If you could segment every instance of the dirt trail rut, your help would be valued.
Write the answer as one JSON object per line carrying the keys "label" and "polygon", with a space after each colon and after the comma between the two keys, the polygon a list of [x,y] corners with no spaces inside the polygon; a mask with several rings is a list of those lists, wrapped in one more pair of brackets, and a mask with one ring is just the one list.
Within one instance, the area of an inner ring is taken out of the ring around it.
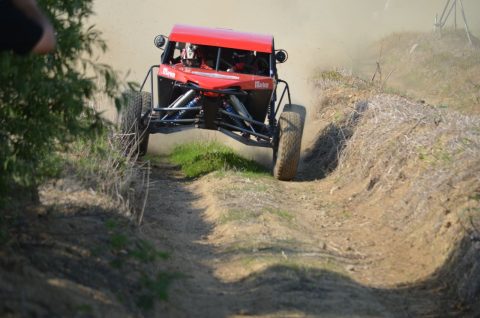
{"label": "dirt trail rut", "polygon": [[157,316],[183,317],[235,317],[239,316],[268,317],[407,317],[413,313],[429,315],[434,312],[435,306],[427,292],[422,291],[421,298],[417,288],[399,288],[387,287],[389,270],[380,274],[378,264],[383,256],[377,244],[381,245],[382,230],[371,236],[360,230],[362,225],[373,221],[349,214],[347,210],[322,197],[330,185],[312,182],[280,183],[270,178],[249,178],[238,174],[212,175],[194,181],[185,179],[177,168],[166,162],[154,168],[152,174],[153,180],[142,232],[157,243],[159,248],[171,253],[169,268],[184,274],[183,278],[177,280],[170,291],[171,298],[158,309]]}

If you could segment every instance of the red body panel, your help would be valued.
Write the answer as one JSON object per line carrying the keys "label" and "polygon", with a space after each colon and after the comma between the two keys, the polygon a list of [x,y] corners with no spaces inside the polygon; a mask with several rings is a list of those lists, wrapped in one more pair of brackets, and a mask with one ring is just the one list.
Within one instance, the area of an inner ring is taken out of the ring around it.
{"label": "red body panel", "polygon": [[181,64],[174,65],[160,65],[158,75],[162,77],[178,81],[183,83],[192,82],[206,89],[224,89],[232,87],[239,87],[244,90],[273,90],[275,84],[272,78],[263,76],[226,72],[205,69],[185,67]]}
{"label": "red body panel", "polygon": [[191,26],[183,25],[175,25],[169,37],[169,41],[180,42],[187,42],[202,45],[216,46],[221,47],[269,53],[272,53],[273,36],[269,35],[258,34],[233,31],[233,30]]}

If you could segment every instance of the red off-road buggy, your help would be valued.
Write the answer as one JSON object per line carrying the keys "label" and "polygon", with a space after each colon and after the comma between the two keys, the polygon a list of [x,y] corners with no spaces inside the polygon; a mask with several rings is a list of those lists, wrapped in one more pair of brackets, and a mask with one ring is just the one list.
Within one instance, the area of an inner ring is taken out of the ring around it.
{"label": "red off-road buggy", "polygon": [[[304,107],[291,104],[291,99],[288,83],[278,78],[276,64],[285,62],[288,54],[283,50],[275,50],[273,37],[269,35],[254,34],[221,29],[175,25],[168,37],[161,35],[157,36],[154,41],[155,45],[164,51],[161,57],[161,64],[152,66],[147,74],[139,92],[130,92],[127,105],[122,111],[121,126],[123,133],[133,135],[138,142],[136,148],[139,155],[146,154],[149,134],[160,133],[170,133],[193,128],[217,130],[245,144],[253,146],[268,147],[273,149],[273,173],[276,178],[282,180],[291,180],[295,176],[299,160],[305,113]],[[280,106],[286,94],[288,102],[278,117]],[[150,92],[143,91],[149,81]],[[278,103],[277,99],[279,87],[282,91]]]}

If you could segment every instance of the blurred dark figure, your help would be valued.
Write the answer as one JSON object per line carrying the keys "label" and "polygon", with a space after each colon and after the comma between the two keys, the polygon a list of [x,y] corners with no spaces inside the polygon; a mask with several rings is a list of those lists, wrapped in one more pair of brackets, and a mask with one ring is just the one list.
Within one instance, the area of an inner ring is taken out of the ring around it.
{"label": "blurred dark figure", "polygon": [[45,54],[54,50],[56,44],[55,33],[53,28],[50,22],[42,11],[38,6],[36,0],[0,0],[0,51],[11,50],[18,54],[26,54],[30,52],[41,54]]}

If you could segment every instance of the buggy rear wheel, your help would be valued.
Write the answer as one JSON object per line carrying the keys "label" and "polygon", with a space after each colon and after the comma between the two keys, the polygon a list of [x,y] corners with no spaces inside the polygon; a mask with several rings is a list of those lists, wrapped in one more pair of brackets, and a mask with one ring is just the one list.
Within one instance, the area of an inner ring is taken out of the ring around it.
{"label": "buggy rear wheel", "polygon": [[292,180],[296,174],[300,158],[301,144],[304,124],[305,110],[303,106],[289,104],[291,105],[286,105],[279,119],[277,132],[274,143],[275,143],[273,161],[273,174],[276,179],[284,181]]}
{"label": "buggy rear wheel", "polygon": [[150,110],[151,106],[151,93],[148,92],[126,91],[127,102],[121,110],[120,125],[120,131],[124,136],[122,140],[124,144],[125,153],[128,155],[135,155],[142,156],[146,154],[148,147],[149,135],[148,130],[148,126],[141,121],[142,114]]}

